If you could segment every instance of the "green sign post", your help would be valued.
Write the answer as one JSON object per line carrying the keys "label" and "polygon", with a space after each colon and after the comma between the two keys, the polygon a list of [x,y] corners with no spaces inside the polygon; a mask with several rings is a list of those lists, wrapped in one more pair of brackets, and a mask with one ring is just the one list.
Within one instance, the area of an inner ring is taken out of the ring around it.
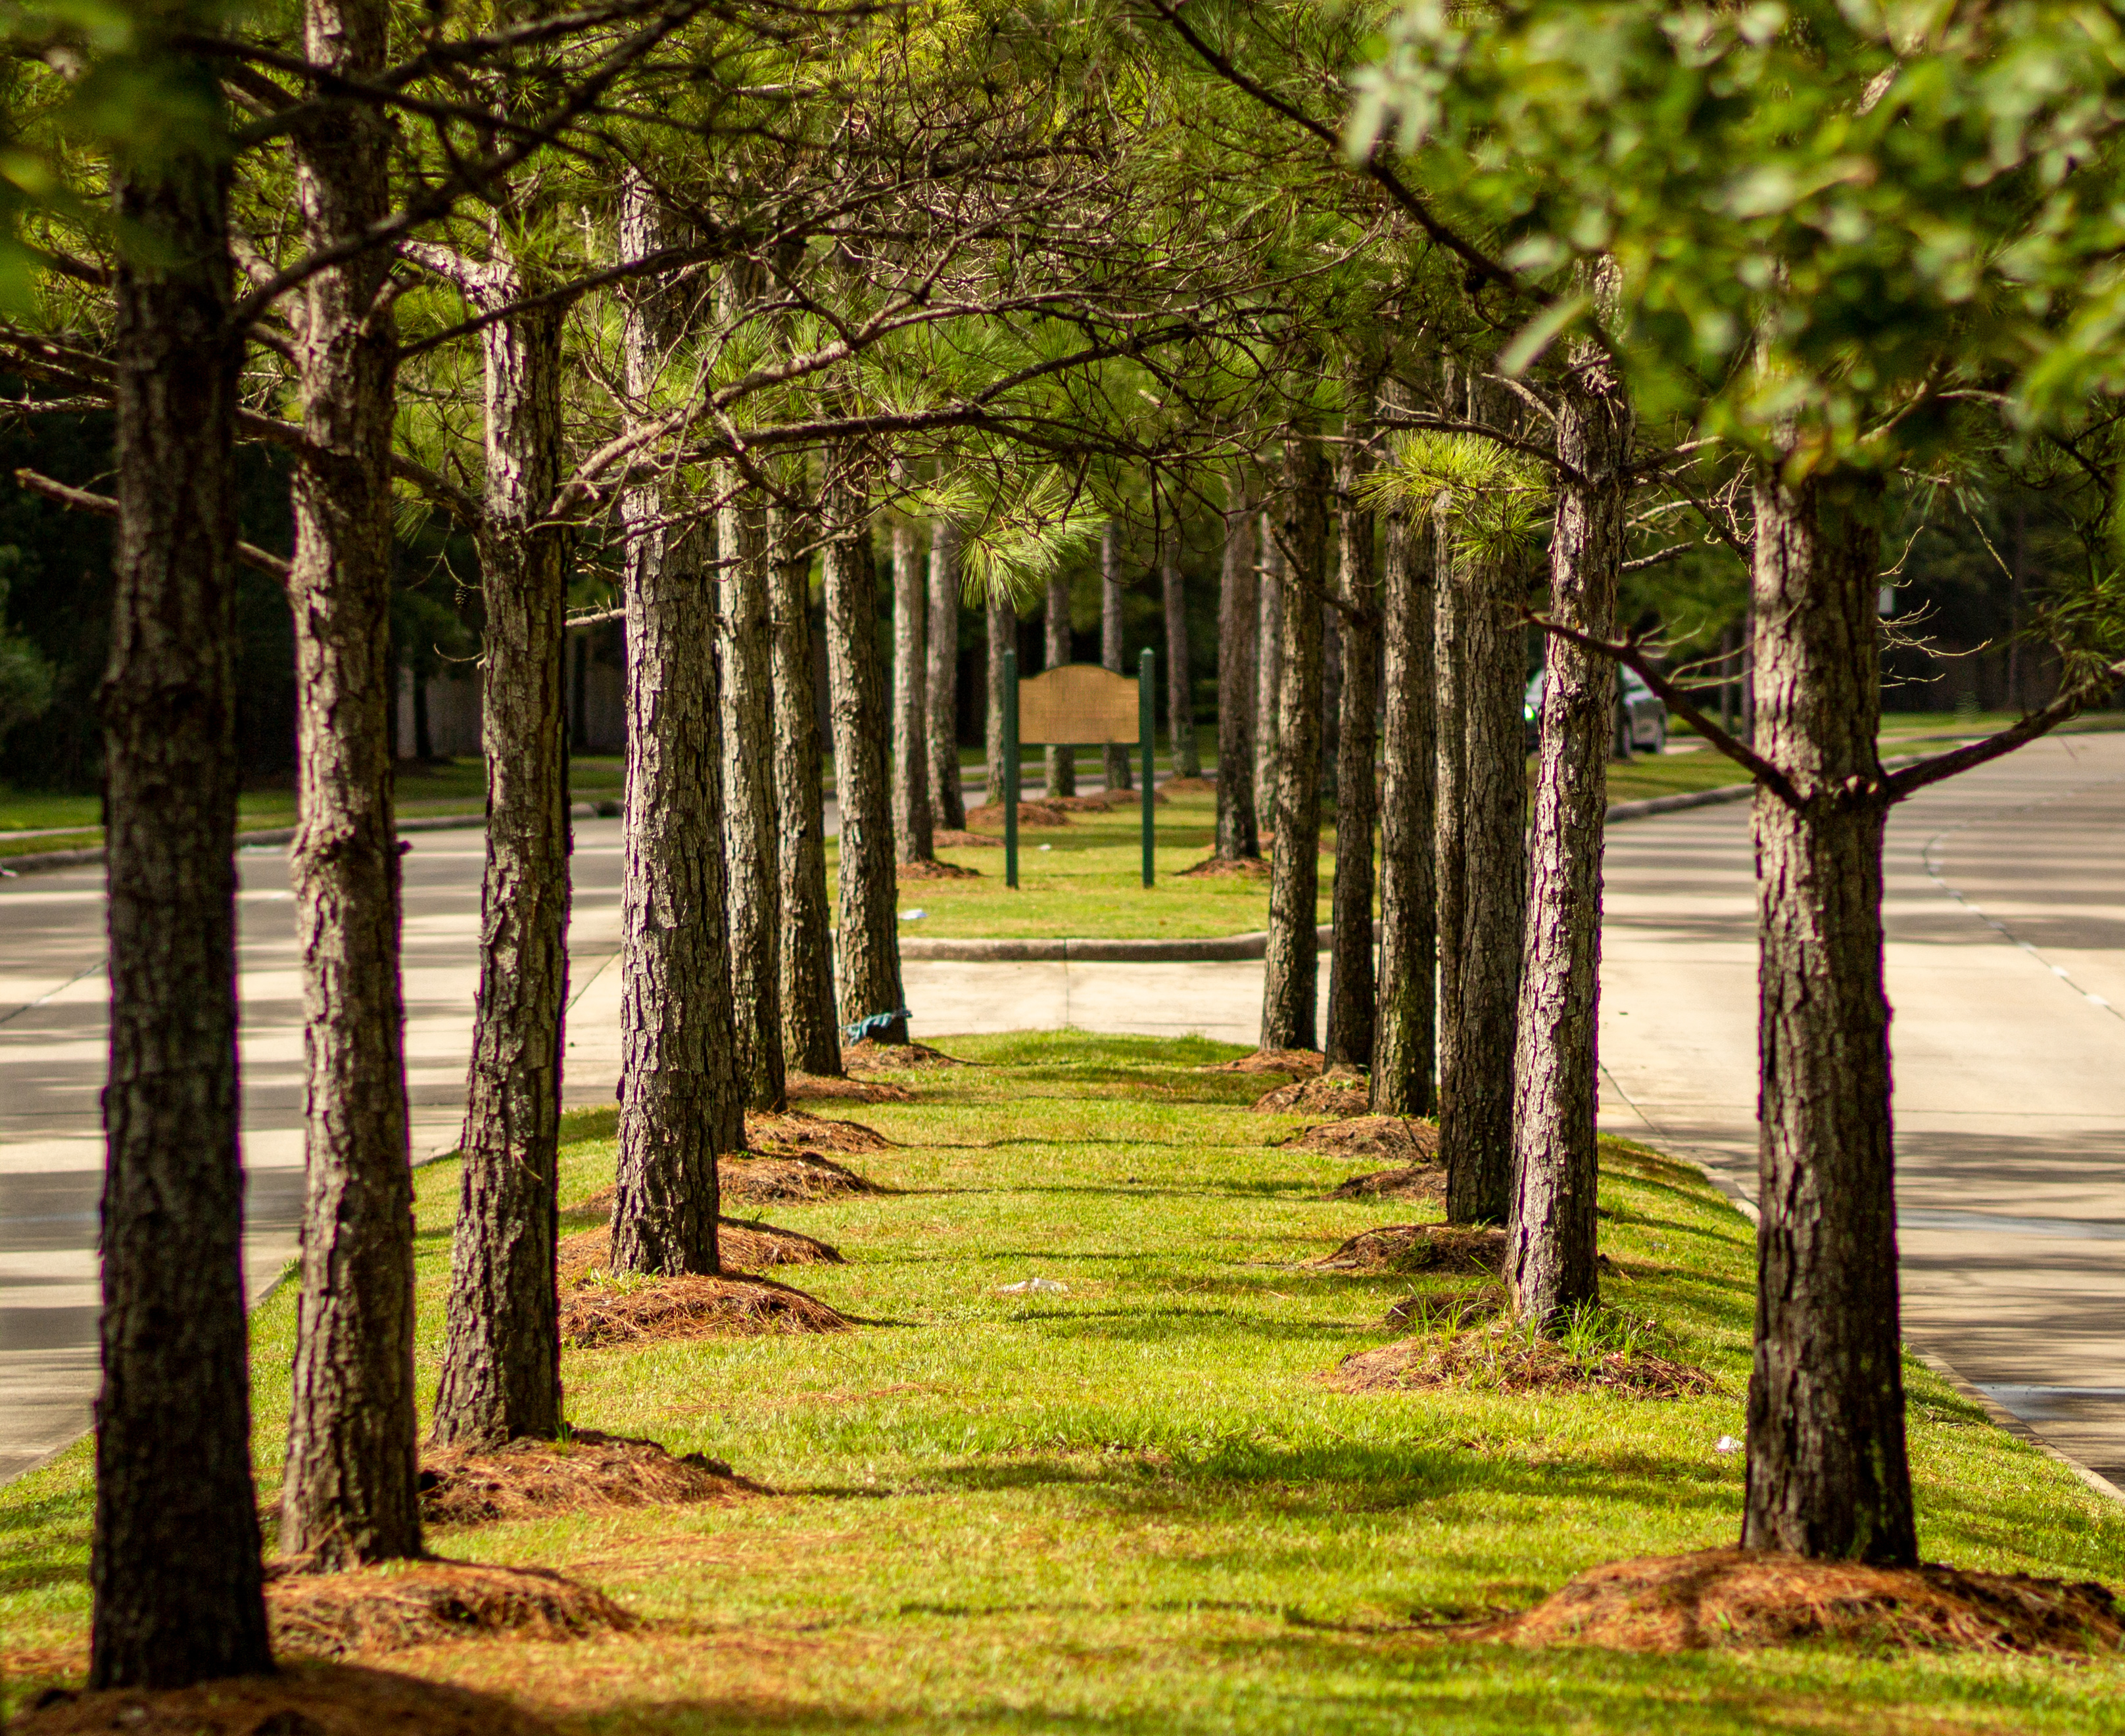
{"label": "green sign post", "polygon": [[1133,743],[1142,751],[1142,882],[1148,888],[1154,882],[1153,765],[1156,722],[1154,653],[1147,647],[1141,655],[1138,682],[1091,666],[1065,665],[1020,683],[1015,650],[1004,651],[1002,696],[1004,835],[1006,887],[1017,887],[1022,713],[1033,745],[1062,746],[1119,746]]}

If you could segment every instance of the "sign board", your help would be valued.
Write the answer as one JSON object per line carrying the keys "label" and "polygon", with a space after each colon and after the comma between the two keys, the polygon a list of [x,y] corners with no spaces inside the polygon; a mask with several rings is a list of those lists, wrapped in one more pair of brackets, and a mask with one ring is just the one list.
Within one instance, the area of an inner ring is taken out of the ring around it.
{"label": "sign board", "polygon": [[1029,745],[1054,746],[1137,745],[1141,730],[1138,682],[1096,666],[1069,663],[1019,682],[1020,740]]}

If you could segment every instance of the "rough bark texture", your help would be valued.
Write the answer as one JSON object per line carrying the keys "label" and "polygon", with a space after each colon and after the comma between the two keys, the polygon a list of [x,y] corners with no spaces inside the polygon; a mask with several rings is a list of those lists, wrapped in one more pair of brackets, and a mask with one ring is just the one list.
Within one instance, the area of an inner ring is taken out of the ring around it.
{"label": "rough bark texture", "polygon": [[1450,1071],[1442,1070],[1439,1110],[1440,1151],[1449,1172],[1448,1218],[1456,1223],[1503,1222],[1510,1210],[1514,1116],[1514,1058],[1526,904],[1524,821],[1524,633],[1518,614],[1526,590],[1519,566],[1510,560],[1486,557],[1460,564],[1455,581],[1466,590],[1463,613],[1460,910],[1454,986],[1458,1014]]}
{"label": "rough bark texture", "polygon": [[[562,681],[566,572],[562,533],[539,526],[556,487],[561,438],[561,315],[550,305],[522,312],[485,327],[486,479],[478,539],[486,617],[483,728],[488,807],[480,955],[459,1214],[454,1235],[443,1363],[431,1432],[439,1444],[553,1435],[562,1422],[557,1320],[557,1159],[569,894]],[[483,309],[517,299],[528,287],[507,265],[497,224],[497,263],[479,274],[473,300]]]}
{"label": "rough bark texture", "polygon": [[[97,1402],[91,1686],[162,1687],[270,1668],[251,1458],[238,1132],[233,845],[237,774],[233,730],[236,478],[233,439],[241,346],[231,328],[224,171],[213,158],[179,149],[117,166],[113,205],[141,244],[120,254],[115,281],[115,388],[118,517],[111,657],[100,694],[106,766],[110,1014],[102,1231],[101,1386]],[[218,102],[210,70],[181,64],[172,67],[213,113]]]}
{"label": "rough bark texture", "polygon": [[1342,637],[1334,609],[1324,604],[1322,609],[1321,634],[1322,645],[1322,722],[1319,736],[1322,800],[1332,805],[1340,801],[1339,765],[1343,655]]}
{"label": "rough bark texture", "polygon": [[720,480],[722,491],[738,490],[719,515],[720,685],[729,970],[737,1041],[736,1073],[743,1103],[756,1109],[780,1108],[786,1101],[781,1024],[777,823],[773,789],[773,675],[765,503],[758,490],[739,487],[734,468]]}
{"label": "rough bark texture", "polygon": [[1257,506],[1237,474],[1229,482],[1221,576],[1218,675],[1219,694],[1216,855],[1225,859],[1255,859],[1260,856],[1259,830],[1254,789],[1255,708],[1257,697],[1256,656],[1259,608],[1255,540]]}
{"label": "rough bark texture", "polygon": [[1274,818],[1279,746],[1279,712],[1283,665],[1283,579],[1285,564],[1283,549],[1275,534],[1268,515],[1264,515],[1262,524],[1256,659],[1256,694],[1255,709],[1254,793],[1258,828],[1263,818]]}
{"label": "rough bark texture", "polygon": [[1435,804],[1437,771],[1435,614],[1435,593],[1428,526],[1415,525],[1399,512],[1386,519],[1383,575],[1385,711],[1384,770],[1380,824],[1378,1005],[1371,1080],[1371,1107],[1376,1114],[1415,1116],[1431,1113],[1435,1052],[1438,930],[1435,869]]}
{"label": "rough bark texture", "polygon": [[1744,1545],[1892,1564],[1916,1560],[1901,1383],[1887,1006],[1883,988],[1881,914],[1884,804],[1859,793],[1878,788],[1879,482],[1837,473],[1791,486],[1768,472],[1756,478],[1755,704],[1757,747],[1794,787],[1798,807],[1760,785],[1754,814],[1759,868],[1760,1116],[1756,1338],[1749,1400]]}
{"label": "rough bark texture", "polygon": [[1468,674],[1466,656],[1469,592],[1453,552],[1453,521],[1443,506],[1434,515],[1431,539],[1434,557],[1435,718],[1435,906],[1437,934],[1437,1004],[1435,1111],[1444,1125],[1446,1098],[1459,1066],[1463,1028],[1460,985],[1468,804],[1465,750]]}
{"label": "rough bark texture", "polygon": [[1161,537],[1161,576],[1166,648],[1168,722],[1171,757],[1171,776],[1199,778],[1201,771],[1193,712],[1193,679],[1190,653],[1180,528],[1177,523],[1168,523]]}
{"label": "rough bark texture", "polygon": [[1004,741],[1005,703],[1004,654],[1016,648],[1017,620],[1009,600],[992,597],[987,605],[985,619],[986,667],[985,718],[986,801],[993,807],[1003,802],[1006,786]]}
{"label": "rough bark texture", "polygon": [[891,534],[893,572],[892,801],[896,860],[904,863],[934,860],[933,815],[929,785],[929,719],[926,644],[929,604],[926,567],[913,525],[904,521],[896,523]]}
{"label": "rough bark texture", "polygon": [[[1607,763],[1616,677],[1609,661],[1557,637],[1548,642],[1530,863],[1531,887],[1517,1040],[1515,1193],[1506,1273],[1521,1318],[1553,1324],[1575,1306],[1597,1300],[1596,1197],[1597,1019]],[[1588,344],[1574,354],[1571,379],[1557,398],[1557,455],[1573,469],[1561,478],[1550,548],[1550,614],[1598,638],[1610,637],[1624,547],[1633,420],[1628,399],[1601,352]]]}
{"label": "rough bark texture", "polygon": [[[281,1505],[280,1548],[334,1569],[421,1553],[413,1371],[413,1232],[399,971],[399,875],[388,713],[393,694],[389,623],[393,545],[390,473],[395,327],[379,299],[392,261],[379,250],[319,274],[307,283],[297,344],[308,452],[292,479],[296,534],[290,586],[296,647],[299,820],[291,865],[305,1004],[307,1184],[291,1412]],[[389,128],[379,112],[356,106],[294,135],[306,246],[323,249],[357,235],[389,211]],[[308,0],[304,38],[312,62],[360,76],[383,65],[388,20],[380,0]]]}
{"label": "rough bark texture", "polygon": [[1284,660],[1279,696],[1279,742],[1261,1041],[1265,1050],[1317,1047],[1317,927],[1321,642],[1321,598],[1328,568],[1326,518],[1329,480],[1327,463],[1317,441],[1300,433],[1285,443],[1286,492],[1279,531],[1289,564],[1288,582],[1282,584]]}
{"label": "rough bark texture", "polygon": [[958,532],[948,520],[937,519],[931,526],[928,576],[927,669],[928,760],[934,825],[946,829],[964,829],[966,818],[959,763],[958,725],[958,666],[959,640],[959,584],[957,569]]}
{"label": "rough bark texture", "polygon": [[[1054,670],[1072,661],[1069,586],[1067,580],[1059,572],[1050,578],[1046,589],[1044,613],[1044,668]],[[1049,745],[1044,755],[1045,793],[1051,797],[1077,794],[1075,750],[1071,746]]]}
{"label": "rough bark texture", "polygon": [[[1104,528],[1101,545],[1101,666],[1117,674],[1124,670],[1122,562],[1119,530],[1110,519]],[[1130,750],[1124,746],[1111,745],[1104,749],[1106,787],[1111,790],[1126,790],[1133,787]]]}
{"label": "rough bark texture", "polygon": [[813,518],[776,507],[768,515],[769,561],[774,593],[774,783],[778,818],[780,1004],[785,1066],[815,1075],[837,1076],[841,1071],[833,980],[833,951],[825,868],[824,797],[812,638],[809,581]]}
{"label": "rough bark texture", "polygon": [[[1374,835],[1378,805],[1376,765],[1381,632],[1375,515],[1358,503],[1356,487],[1371,466],[1367,448],[1346,444],[1338,464],[1338,586],[1344,608],[1335,614],[1343,675],[1337,694],[1336,870],[1331,894],[1331,971],[1324,1048],[1326,1066],[1369,1067],[1374,1047],[1376,1004],[1373,905]],[[1362,411],[1345,418],[1346,438],[1370,433],[1370,383],[1361,398]]]}
{"label": "rough bark texture", "polygon": [[[713,639],[701,627],[714,615],[717,587],[697,536],[667,534],[663,485],[652,481],[623,495],[628,727],[623,868],[619,1151],[610,1255],[615,1269],[653,1273],[713,1273],[719,1269],[716,1155],[743,1142],[728,956],[717,676]],[[624,303],[624,342],[629,398],[648,402],[674,320],[664,290],[633,289]],[[662,245],[662,223],[647,188],[631,176],[624,191],[620,238],[625,257],[643,258]]]}
{"label": "rough bark texture", "polygon": [[843,1028],[883,1014],[889,1021],[873,1034],[883,1042],[907,1041],[897,934],[897,887],[885,750],[886,704],[877,647],[876,578],[869,532],[864,517],[862,488],[842,454],[829,453],[824,578],[832,717],[840,812],[837,979]]}

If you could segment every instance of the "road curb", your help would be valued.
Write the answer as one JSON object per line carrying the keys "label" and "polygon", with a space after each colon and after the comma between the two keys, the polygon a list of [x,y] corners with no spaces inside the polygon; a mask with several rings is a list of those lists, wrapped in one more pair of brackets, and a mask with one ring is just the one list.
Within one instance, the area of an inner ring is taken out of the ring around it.
{"label": "road curb", "polygon": [[[1066,937],[1010,939],[902,938],[898,947],[902,959],[909,962],[1214,962],[1256,960],[1266,957],[1267,931],[1255,931],[1231,936],[1169,939],[1125,939]],[[1317,948],[1326,949],[1331,943],[1332,927],[1321,924],[1316,929]]]}

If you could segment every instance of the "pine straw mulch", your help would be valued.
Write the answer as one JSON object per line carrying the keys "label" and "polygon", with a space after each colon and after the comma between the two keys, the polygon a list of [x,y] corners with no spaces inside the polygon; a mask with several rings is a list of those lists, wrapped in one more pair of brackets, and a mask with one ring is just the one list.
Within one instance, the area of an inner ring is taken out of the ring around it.
{"label": "pine straw mulch", "polygon": [[[718,1218],[718,1249],[723,1265],[740,1272],[754,1272],[782,1266],[846,1263],[842,1255],[832,1245],[807,1235],[754,1220],[739,1220],[725,1216]],[[559,1284],[563,1293],[606,1277],[610,1258],[609,1228],[594,1228],[560,1238],[557,1249]],[[594,1213],[601,1203],[610,1213],[612,1190],[605,1190],[577,1211]],[[624,1282],[624,1275],[611,1274],[615,1282]]]}
{"label": "pine straw mulch", "polygon": [[883,1044],[868,1037],[843,1047],[841,1056],[843,1066],[850,1074],[907,1070],[927,1067],[949,1067],[971,1065],[921,1042],[912,1042],[902,1045]]}
{"label": "pine straw mulch", "polygon": [[943,828],[932,830],[933,848],[958,849],[1002,848],[1001,839],[978,834],[968,830],[953,828]]}
{"label": "pine straw mulch", "polygon": [[552,1736],[553,1726],[502,1699],[472,1691],[393,1673],[342,1664],[297,1663],[268,1676],[223,1678],[174,1691],[107,1690],[94,1692],[46,1691],[33,1709],[7,1726],[11,1736],[90,1736],[90,1733],[122,1732],[126,1736]]}
{"label": "pine straw mulch", "polygon": [[847,1154],[885,1150],[895,1143],[865,1124],[814,1115],[799,1109],[745,1112],[745,1131],[750,1155],[761,1156],[796,1152],[814,1155],[829,1150]]}
{"label": "pine straw mulch", "polygon": [[1305,1268],[1371,1275],[1430,1272],[1477,1272],[1496,1275],[1501,1271],[1506,1251],[1506,1232],[1501,1229],[1408,1224],[1379,1226],[1349,1237],[1330,1254],[1302,1263]]}
{"label": "pine straw mulch", "polygon": [[718,1160],[719,1192],[725,1201],[752,1203],[815,1202],[858,1194],[881,1194],[889,1191],[817,1152],[772,1150],[759,1154],[732,1154]]}
{"label": "pine straw mulch", "polygon": [[1213,779],[1198,775],[1168,778],[1159,788],[1171,793],[1215,793],[1218,785]]}
{"label": "pine straw mulch", "polygon": [[1255,1074],[1281,1073],[1303,1078],[1319,1075],[1325,1060],[1322,1051],[1304,1050],[1259,1049],[1251,1053],[1225,1061],[1204,1065],[1199,1070],[1216,1073]]}
{"label": "pine straw mulch", "polygon": [[[1018,805],[1018,823],[1021,829],[1053,829],[1073,825],[1068,812],[1057,802],[1021,799]],[[1002,802],[969,808],[967,816],[968,827],[992,826],[1001,831],[1006,823]]]}
{"label": "pine straw mulch", "polygon": [[872,1103],[907,1101],[914,1094],[907,1088],[882,1080],[872,1080],[791,1072],[785,1077],[785,1094],[791,1102],[825,1099]]}
{"label": "pine straw mulch", "polygon": [[935,859],[898,863],[896,869],[896,878],[903,882],[940,881],[982,877],[980,871],[972,868]]}
{"label": "pine straw mulch", "polygon": [[[1432,1164],[1437,1160],[1439,1136],[1435,1122],[1413,1117],[1364,1115],[1311,1127],[1290,1143],[1294,1148],[1344,1156],[1368,1155],[1400,1159],[1406,1164]],[[1353,1197],[1374,1190],[1358,1188],[1357,1184],[1369,1178],[1359,1177],[1343,1185],[1353,1193],[1339,1189],[1333,1197]]]}
{"label": "pine straw mulch", "polygon": [[558,1325],[562,1343],[585,1350],[713,1338],[737,1338],[847,1331],[852,1324],[832,1306],[800,1291],[770,1279],[734,1274],[643,1277],[626,1274],[590,1277],[562,1295]]}
{"label": "pine straw mulch", "polygon": [[1439,1201],[1444,1197],[1448,1180],[1444,1165],[1430,1162],[1353,1176],[1321,1197],[1328,1200],[1371,1199],[1407,1201]]}
{"label": "pine straw mulch", "polygon": [[1727,1548],[1611,1563],[1587,1570],[1530,1610],[1490,1625],[1472,1635],[1527,1647],[1576,1644],[1638,1653],[1760,1647],[1821,1639],[1868,1648],[2076,1655],[2113,1653],[2125,1647],[2125,1620],[2114,1594],[2104,1585],[1923,1564],[1911,1569],[1880,1567]]}
{"label": "pine straw mulch", "polygon": [[1391,1328],[1458,1328],[1492,1320],[1508,1310],[1510,1301],[1502,1287],[1488,1286],[1475,1290],[1417,1293],[1402,1298],[1388,1310],[1382,1324]]}
{"label": "pine straw mulch", "polygon": [[429,1559],[391,1563],[346,1572],[310,1573],[298,1561],[269,1562],[266,1606],[275,1654],[335,1659],[463,1638],[501,1635],[547,1641],[565,1641],[604,1631],[629,1632],[639,1625],[636,1618],[604,1594],[545,1569],[487,1565]]}
{"label": "pine straw mulch", "polygon": [[1368,1116],[1370,1106],[1369,1084],[1364,1076],[1355,1072],[1339,1070],[1315,1078],[1298,1080],[1267,1092],[1251,1106],[1256,1113],[1322,1114],[1344,1119]]}
{"label": "pine straw mulch", "polygon": [[721,1462],[696,1453],[676,1457],[654,1442],[576,1429],[564,1440],[522,1438],[496,1447],[450,1447],[426,1451],[421,1467],[422,1519],[426,1525],[464,1526],[529,1518],[556,1513],[608,1512],[653,1505],[724,1504],[765,1490]]}
{"label": "pine straw mulch", "polygon": [[1213,855],[1176,873],[1174,877],[1211,879],[1237,878],[1259,880],[1269,878],[1273,872],[1270,863],[1261,857],[1229,859]]}
{"label": "pine straw mulch", "polygon": [[1376,1349],[1350,1353],[1321,1378],[1323,1384],[1340,1391],[1359,1393],[1474,1386],[1506,1394],[1610,1391],[1636,1398],[1670,1399],[1712,1392],[1717,1385],[1704,1370],[1642,1349],[1573,1355],[1557,1343],[1491,1325],[1473,1330],[1409,1338]]}

